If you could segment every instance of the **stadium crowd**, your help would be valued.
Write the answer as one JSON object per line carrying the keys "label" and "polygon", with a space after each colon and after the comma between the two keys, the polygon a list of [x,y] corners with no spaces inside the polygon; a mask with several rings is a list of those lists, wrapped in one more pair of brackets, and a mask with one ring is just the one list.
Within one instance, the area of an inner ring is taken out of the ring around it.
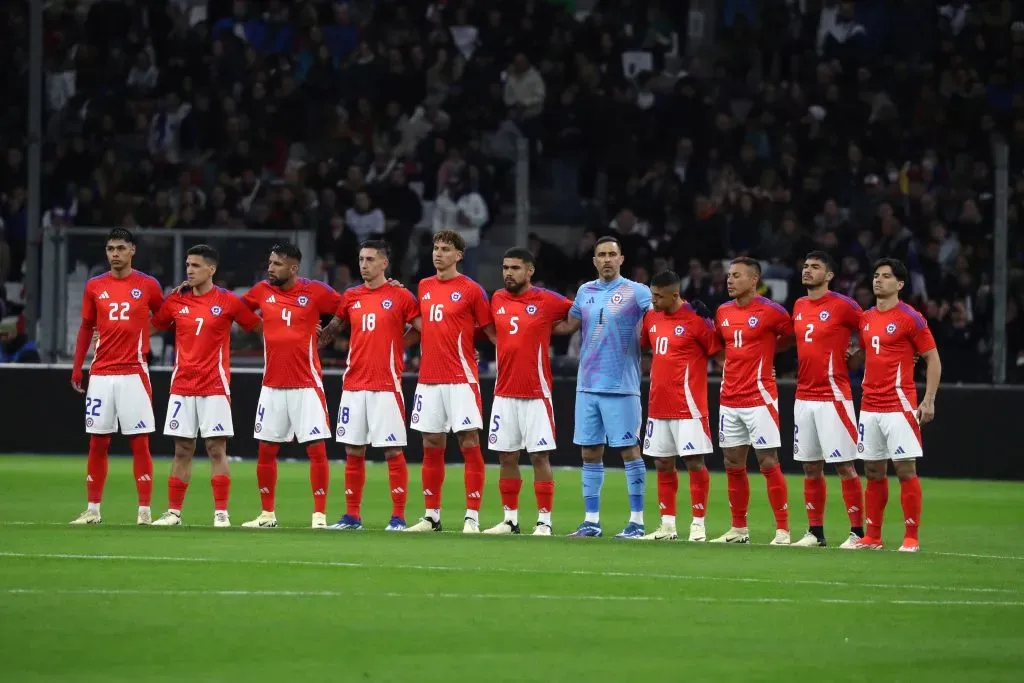
{"label": "stadium crowd", "polygon": [[[1024,235],[1024,5],[1003,0],[720,1],[714,48],[687,49],[688,2],[615,0],[437,0],[88,2],[50,2],[46,10],[43,198],[46,225],[311,229],[318,233],[317,276],[341,288],[352,282],[357,241],[381,233],[395,246],[396,275],[408,283],[430,272],[430,262],[408,258],[418,228],[453,219],[468,244],[467,260],[511,199],[515,140],[522,134],[530,140],[535,198],[551,221],[585,226],[577,250],[564,250],[539,234],[531,238],[540,282],[572,294],[580,281],[593,278],[592,247],[598,235],[615,232],[623,243],[629,275],[643,283],[668,266],[686,275],[686,294],[716,306],[725,299],[723,259],[748,254],[764,261],[768,293],[788,306],[801,294],[798,262],[810,248],[824,249],[842,265],[834,287],[868,307],[871,297],[867,265],[880,255],[901,258],[912,268],[907,299],[927,316],[945,356],[947,381],[988,381],[991,377],[994,175],[991,132],[1003,132],[1010,145],[1011,300],[1007,314],[1009,379],[1024,382],[1024,321],[1020,316]],[[0,12],[0,61],[7,98],[0,108],[0,281],[19,280],[26,239],[25,101],[27,93],[27,20],[21,3],[8,3]],[[472,220],[452,209],[476,195],[484,207]]]}

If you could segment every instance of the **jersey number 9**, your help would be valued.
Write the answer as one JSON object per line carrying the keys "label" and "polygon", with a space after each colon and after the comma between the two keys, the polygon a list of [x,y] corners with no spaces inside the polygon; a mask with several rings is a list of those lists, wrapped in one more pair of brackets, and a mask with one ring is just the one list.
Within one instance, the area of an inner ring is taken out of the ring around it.
{"label": "jersey number 9", "polygon": [[880,337],[876,335],[871,337],[870,342],[871,346],[877,356],[880,352]]}

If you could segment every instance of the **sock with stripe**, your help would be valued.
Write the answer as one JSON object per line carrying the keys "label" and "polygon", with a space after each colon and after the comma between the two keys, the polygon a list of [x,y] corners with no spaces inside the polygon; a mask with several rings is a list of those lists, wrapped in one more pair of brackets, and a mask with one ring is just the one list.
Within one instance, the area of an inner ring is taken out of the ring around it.
{"label": "sock with stripe", "polygon": [[888,478],[885,477],[879,480],[868,480],[866,490],[865,500],[866,514],[866,537],[881,541],[881,532],[883,524],[885,508],[887,504],[889,495]]}
{"label": "sock with stripe", "polygon": [[346,514],[360,520],[361,503],[366,477],[365,456],[347,454],[345,468],[345,484]]}
{"label": "sock with stripe", "polygon": [[731,515],[731,524],[734,529],[747,528],[747,514],[749,505],[750,493],[749,482],[746,467],[738,467],[736,468],[726,468],[727,478],[727,491]]}
{"label": "sock with stripe", "polygon": [[482,494],[485,482],[485,462],[479,444],[460,449],[465,461],[464,481],[466,496],[466,507],[468,512],[479,512],[482,500]]}
{"label": "sock with stripe", "polygon": [[776,523],[776,529],[789,531],[788,506],[788,487],[779,463],[768,469],[761,469],[766,481],[767,493]]}
{"label": "sock with stripe", "polygon": [[314,503],[314,513],[325,513],[329,486],[330,470],[324,441],[318,441],[307,444],[306,449],[310,462],[310,481]]}
{"label": "sock with stripe", "polygon": [[909,539],[918,540],[919,528],[922,509],[922,491],[919,478],[915,476],[906,480],[900,480],[901,490],[901,502],[905,524],[905,537]]}
{"label": "sock with stripe", "polygon": [[553,505],[554,481],[534,481],[534,489],[538,510],[538,522],[551,526],[551,514]]}
{"label": "sock with stripe", "polygon": [[228,503],[230,494],[231,480],[229,475],[214,475],[211,479],[211,485],[215,507],[215,511],[221,511],[226,512],[228,509]]}
{"label": "sock with stripe", "polygon": [[604,463],[583,463],[582,484],[585,509],[585,522],[600,523],[600,498],[604,480]]}
{"label": "sock with stripe", "polygon": [[689,470],[689,483],[691,502],[692,516],[694,521],[703,520],[706,514],[709,493],[710,481],[710,477],[709,472],[705,466],[698,470]]}
{"label": "sock with stripe", "polygon": [[404,519],[408,486],[408,468],[404,453],[400,452],[387,460],[389,483],[392,505],[392,516]]}
{"label": "sock with stripe", "polygon": [[133,471],[136,482],[139,508],[149,508],[151,503],[153,484],[153,463],[150,451],[148,434],[137,434],[128,437],[133,457]]}
{"label": "sock with stripe", "polygon": [[439,448],[425,447],[421,474],[426,511],[425,516],[436,521],[440,521],[441,496],[443,484],[445,477],[445,448]]}
{"label": "sock with stripe", "polygon": [[90,438],[87,465],[87,499],[90,509],[99,509],[102,499],[109,466],[108,457],[111,435],[92,434]]}
{"label": "sock with stripe", "polygon": [[816,478],[804,478],[804,497],[809,531],[817,537],[819,541],[824,539],[823,525],[824,521],[824,512],[827,496],[827,483],[823,476]]}
{"label": "sock with stripe", "polygon": [[171,476],[168,481],[168,510],[180,514],[187,491],[189,483],[177,477]]}
{"label": "sock with stripe", "polygon": [[281,444],[271,442],[261,441],[258,446],[258,457],[256,469],[257,480],[261,501],[262,512],[275,512],[275,495],[278,472],[277,459]]}
{"label": "sock with stripe", "polygon": [[851,478],[841,480],[842,494],[847,513],[849,518],[851,531],[861,537],[864,535],[863,521],[864,509],[864,494],[861,481],[859,475]]}
{"label": "sock with stripe", "polygon": [[646,467],[642,457],[624,463],[630,510],[630,522],[642,525],[644,524],[644,503],[646,483]]}
{"label": "sock with stripe", "polygon": [[503,478],[499,480],[499,490],[501,497],[504,514],[504,521],[509,521],[514,524],[518,524],[518,509],[519,497],[522,486],[522,479],[507,479]]}
{"label": "sock with stripe", "polygon": [[[677,511],[678,473],[675,469],[667,471],[657,471],[657,487],[659,508],[663,524],[669,521],[674,525]],[[666,521],[667,517],[672,519]]]}

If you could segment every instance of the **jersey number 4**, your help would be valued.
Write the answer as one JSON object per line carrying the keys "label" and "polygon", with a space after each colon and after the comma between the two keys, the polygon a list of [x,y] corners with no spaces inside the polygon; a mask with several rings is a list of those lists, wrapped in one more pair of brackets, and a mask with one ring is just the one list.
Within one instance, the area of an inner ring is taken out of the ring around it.
{"label": "jersey number 4", "polygon": [[292,318],[292,314],[290,310],[286,308],[282,308],[281,313],[281,318],[286,322],[286,326],[290,327]]}
{"label": "jersey number 4", "polygon": [[128,302],[116,303],[108,303],[109,307],[109,314],[108,316],[110,320],[129,320],[129,311],[130,305]]}

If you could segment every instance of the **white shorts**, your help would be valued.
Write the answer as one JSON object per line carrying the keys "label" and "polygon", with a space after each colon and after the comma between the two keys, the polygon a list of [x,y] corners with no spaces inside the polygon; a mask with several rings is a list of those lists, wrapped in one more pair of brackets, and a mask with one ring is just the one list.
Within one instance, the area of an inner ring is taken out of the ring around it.
{"label": "white shorts", "polygon": [[164,430],[164,435],[179,438],[194,439],[201,433],[202,438],[213,438],[230,437],[234,436],[230,399],[224,395],[196,396],[186,396],[170,394]]}
{"label": "white shorts", "polygon": [[477,430],[482,429],[482,410],[479,386],[475,384],[426,384],[418,383],[414,398],[413,411],[410,421],[411,428],[424,433],[441,433]]}
{"label": "white shorts", "polygon": [[920,427],[915,412],[897,412],[875,413],[862,411],[858,428],[860,439],[857,445],[858,457],[863,460],[878,461],[919,458],[923,456],[923,451]]}
{"label": "white shorts", "polygon": [[293,437],[300,443],[330,438],[329,418],[323,391],[317,388],[275,388],[263,386],[261,390],[254,429],[254,438],[262,441],[282,443],[291,441]]}
{"label": "white shorts", "polygon": [[337,426],[337,441],[344,444],[360,446],[370,445],[381,448],[394,448],[407,446],[407,436],[405,424],[405,407],[404,398],[401,392],[397,392],[358,390],[360,391],[343,391],[340,402]]}
{"label": "white shorts", "polygon": [[782,445],[777,410],[773,405],[771,411],[767,405],[739,408],[720,406],[719,447],[727,448],[751,445],[756,449],[777,449]]}
{"label": "white shorts", "polygon": [[111,434],[118,430],[118,424],[123,435],[131,435],[155,432],[155,420],[152,403],[152,392],[148,373],[119,375],[90,375],[88,382],[86,396],[85,425],[87,434]]}
{"label": "white shorts", "polygon": [[797,399],[794,405],[794,460],[801,462],[849,462],[856,459],[857,429],[853,401],[813,401]]}
{"label": "white shorts", "polygon": [[698,419],[648,419],[644,433],[643,454],[652,457],[671,457],[701,455],[713,452],[710,428],[707,418]]}
{"label": "white shorts", "polygon": [[556,449],[555,432],[551,402],[546,399],[530,399],[495,396],[493,400],[488,438],[489,450],[501,452],[518,452],[525,449],[529,453],[543,452]]}

